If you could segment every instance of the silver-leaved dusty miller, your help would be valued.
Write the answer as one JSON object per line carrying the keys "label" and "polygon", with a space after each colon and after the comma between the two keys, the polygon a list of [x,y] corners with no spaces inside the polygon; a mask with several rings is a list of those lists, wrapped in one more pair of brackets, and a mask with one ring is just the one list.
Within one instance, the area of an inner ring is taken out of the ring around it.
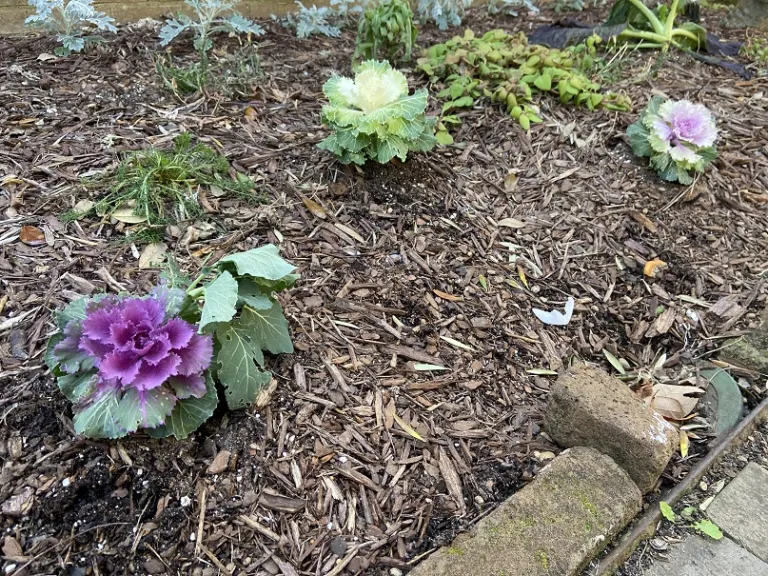
{"label": "silver-leaved dusty miller", "polygon": [[25,24],[55,33],[61,45],[54,50],[58,56],[65,56],[73,52],[80,52],[88,45],[103,39],[86,33],[93,28],[103,31],[116,32],[118,28],[114,27],[114,19],[102,12],[97,11],[92,4],[92,0],[28,0],[29,5],[35,8],[36,13],[30,16],[25,20]]}
{"label": "silver-leaved dusty miller", "polygon": [[258,25],[233,9],[241,0],[185,0],[185,4],[192,8],[197,18],[195,20],[184,14],[180,14],[174,19],[167,20],[160,31],[161,46],[166,46],[185,30],[192,30],[195,35],[194,43],[196,50],[204,54],[212,47],[211,35],[218,32],[239,33],[262,35],[265,31]]}

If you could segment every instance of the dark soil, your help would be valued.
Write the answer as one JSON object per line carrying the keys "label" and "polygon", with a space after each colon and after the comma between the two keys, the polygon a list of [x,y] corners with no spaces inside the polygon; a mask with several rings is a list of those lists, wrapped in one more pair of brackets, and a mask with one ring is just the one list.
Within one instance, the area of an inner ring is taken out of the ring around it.
{"label": "dark soil", "polygon": [[[265,77],[248,98],[216,97],[179,103],[155,75],[153,56],[159,49],[153,31],[135,29],[86,54],[51,60],[37,57],[54,49],[50,38],[1,38],[0,51],[0,501],[7,574],[395,574],[471,525],[535,476],[556,448],[539,431],[550,380],[529,370],[560,370],[576,357],[609,369],[605,349],[645,376],[629,382],[635,387],[656,379],[674,380],[714,354],[725,337],[754,326],[766,302],[768,169],[768,103],[765,79],[745,80],[674,53],[653,77],[654,54],[631,53],[612,89],[628,91],[639,111],[654,91],[705,102],[721,122],[720,158],[691,189],[663,183],[630,153],[623,134],[636,114],[573,109],[546,97],[540,101],[545,122],[526,133],[494,106],[463,112],[456,145],[386,166],[344,167],[314,145],[326,135],[320,122],[321,86],[332,72],[348,73],[355,35],[298,41],[281,27],[267,24],[268,34],[259,43]],[[111,167],[123,151],[167,145],[184,130],[215,147],[252,178],[267,201],[260,205],[229,198],[207,198],[206,219],[169,224],[164,240],[185,271],[194,276],[205,258],[272,242],[301,269],[302,280],[283,300],[298,353],[272,360],[277,387],[265,408],[217,414],[186,441],[159,441],[137,436],[113,443],[74,437],[70,408],[42,363],[44,344],[54,329],[50,313],[83,294],[122,290],[143,293],[157,281],[158,271],[137,267],[143,246],[124,241],[131,228],[95,217],[67,224],[61,217],[81,199],[96,199],[101,191],[81,186],[81,177]],[[697,429],[688,458],[674,457],[663,479],[664,488],[678,481],[707,450],[709,435]],[[556,15],[491,19],[477,11],[467,23],[478,32],[497,27],[528,30]],[[530,309],[560,307],[570,294],[578,301],[568,327],[544,327]],[[742,308],[726,318],[707,310],[723,297],[735,298]],[[460,498],[449,493],[440,467],[454,467],[462,482]],[[654,279],[643,275],[643,264],[658,256],[670,267]],[[37,227],[45,241],[31,244],[20,241],[21,226]],[[413,371],[412,362],[438,363],[451,369],[440,373]],[[450,35],[427,28],[419,38],[423,46]],[[744,373],[756,391],[751,406],[764,394],[759,375]],[[224,470],[210,473],[209,465],[226,450]],[[659,322],[660,307],[676,311],[672,324]],[[305,197],[324,207],[323,218],[306,209]],[[505,217],[524,222],[519,230],[498,225]],[[426,79],[410,71],[411,87],[425,86]],[[660,371],[649,373],[662,353],[668,358]],[[221,47],[233,52],[237,42],[226,39]],[[417,433],[418,439],[394,419],[394,414]],[[504,186],[511,170],[518,181]],[[471,352],[440,337],[466,344]]]}

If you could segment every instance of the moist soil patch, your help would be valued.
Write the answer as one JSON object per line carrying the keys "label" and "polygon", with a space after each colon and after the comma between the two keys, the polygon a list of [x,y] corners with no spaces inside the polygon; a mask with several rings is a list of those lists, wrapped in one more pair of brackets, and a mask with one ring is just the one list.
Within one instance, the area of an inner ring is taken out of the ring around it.
{"label": "moist soil patch", "polygon": [[[384,166],[344,167],[315,146],[327,134],[320,121],[323,82],[334,72],[348,74],[355,34],[298,41],[282,28],[267,22],[268,34],[258,41],[264,76],[247,96],[178,101],[155,74],[156,31],[135,27],[86,54],[51,60],[54,44],[47,38],[1,38],[0,47],[0,498],[6,572],[17,574],[396,574],[470,526],[526,483],[558,452],[540,429],[551,377],[575,356],[610,369],[604,350],[647,375],[627,382],[641,388],[660,355],[667,355],[661,374],[668,379],[715,355],[724,338],[755,326],[766,303],[768,168],[768,106],[765,80],[746,80],[672,52],[658,68],[655,53],[630,53],[610,87],[628,92],[639,111],[653,92],[705,102],[720,120],[720,158],[689,188],[662,183],[630,152],[623,134],[636,115],[565,107],[549,97],[539,100],[545,121],[526,132],[494,105],[463,111],[455,145]],[[169,223],[163,238],[184,272],[195,277],[205,259],[274,242],[299,269],[303,279],[283,299],[297,354],[270,359],[276,385],[262,408],[218,413],[188,440],[160,441],[140,436],[104,443],[74,436],[70,409],[41,360],[47,339],[54,330],[51,313],[76,298],[104,291],[144,293],[157,281],[159,271],[137,266],[144,244],[130,240],[131,226],[95,217],[72,222],[62,217],[82,199],[96,200],[103,191],[81,185],[81,178],[110,169],[121,154],[151,146],[167,147],[182,131],[215,148],[255,181],[263,203],[200,192],[205,218]],[[490,18],[478,10],[465,23],[479,32],[499,27],[528,32],[556,15]],[[662,480],[664,487],[677,482],[706,452],[710,440],[705,427],[696,429],[688,458],[674,457]],[[567,327],[545,327],[530,309],[561,307],[569,295],[576,299],[576,312]],[[761,375],[743,373],[750,407],[764,395]],[[669,264],[655,279],[643,275],[643,265],[655,257]],[[451,36],[427,26],[419,38],[423,47]],[[726,315],[709,311],[723,297],[737,301]],[[193,58],[191,48],[180,42],[172,51],[181,60]],[[411,88],[426,86],[427,80],[409,68]],[[24,225],[40,231],[36,241],[22,241]],[[418,371],[414,363],[438,364],[446,371]],[[232,53],[240,46],[226,38],[218,49]]]}

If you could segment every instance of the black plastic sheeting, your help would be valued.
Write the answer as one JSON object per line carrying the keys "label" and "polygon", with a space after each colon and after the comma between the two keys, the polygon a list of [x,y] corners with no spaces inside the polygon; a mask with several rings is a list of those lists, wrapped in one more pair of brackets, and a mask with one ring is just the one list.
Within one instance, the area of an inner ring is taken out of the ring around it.
{"label": "black plastic sheeting", "polygon": [[[619,34],[626,28],[627,24],[619,24],[611,26],[593,26],[573,20],[565,20],[554,24],[540,27],[534,30],[529,36],[529,43],[542,45],[552,48],[563,48],[581,43],[594,34],[596,34],[605,42]],[[686,50],[693,58],[708,64],[718,66],[731,71],[746,79],[752,78],[752,74],[745,66],[736,62],[725,60],[719,57],[737,56],[742,45],[740,42],[730,41],[724,41],[708,32],[704,50],[706,54]]]}

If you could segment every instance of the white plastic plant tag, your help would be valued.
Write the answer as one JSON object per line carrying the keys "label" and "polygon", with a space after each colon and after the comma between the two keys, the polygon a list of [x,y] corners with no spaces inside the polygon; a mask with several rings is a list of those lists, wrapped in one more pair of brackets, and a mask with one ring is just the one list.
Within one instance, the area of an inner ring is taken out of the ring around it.
{"label": "white plastic plant tag", "polygon": [[558,310],[554,310],[549,312],[535,308],[532,309],[537,318],[547,325],[551,325],[562,326],[566,325],[570,322],[574,309],[575,303],[574,298],[569,296],[567,301],[566,301],[564,313]]}

